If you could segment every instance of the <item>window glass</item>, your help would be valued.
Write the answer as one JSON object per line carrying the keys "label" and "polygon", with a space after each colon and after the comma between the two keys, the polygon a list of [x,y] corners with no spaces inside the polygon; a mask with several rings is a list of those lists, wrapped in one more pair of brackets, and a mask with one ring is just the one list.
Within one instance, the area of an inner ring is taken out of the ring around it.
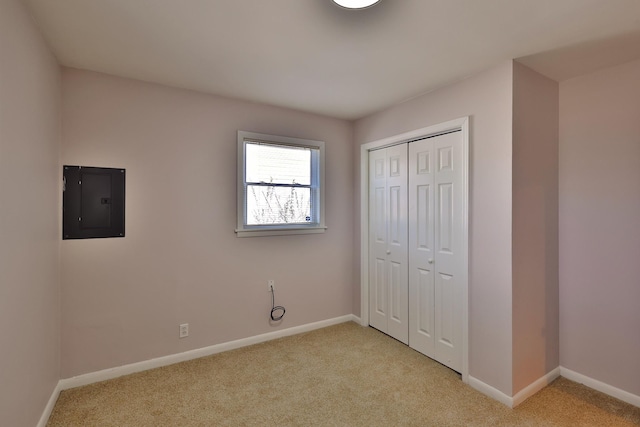
{"label": "window glass", "polygon": [[238,226],[236,230],[239,237],[266,235],[321,233],[325,231],[323,202],[324,198],[323,179],[324,142],[238,131]]}
{"label": "window glass", "polygon": [[247,193],[247,225],[269,224],[307,223],[311,221],[310,203],[311,189],[307,188],[264,186],[259,186],[249,185]]}
{"label": "window glass", "polygon": [[256,183],[294,184],[305,185],[311,185],[311,149],[304,147],[279,146],[261,143],[246,143],[246,181]]}

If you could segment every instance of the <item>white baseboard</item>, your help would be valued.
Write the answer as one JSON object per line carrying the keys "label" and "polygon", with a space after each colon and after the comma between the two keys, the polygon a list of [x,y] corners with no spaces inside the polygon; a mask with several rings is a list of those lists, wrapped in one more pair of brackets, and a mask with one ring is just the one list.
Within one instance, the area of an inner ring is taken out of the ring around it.
{"label": "white baseboard", "polygon": [[351,314],[335,318],[280,330],[246,338],[170,355],[94,372],[60,380],[59,385],[60,389],[64,390],[111,379],[130,374],[173,364],[219,353],[280,338],[310,331],[350,321],[361,322],[357,316]]}
{"label": "white baseboard", "polygon": [[548,373],[521,390],[512,397],[470,375],[468,377],[468,383],[471,387],[488,396],[502,403],[510,408],[514,408],[549,384],[560,375],[560,368],[558,367]]}
{"label": "white baseboard", "polygon": [[640,396],[628,392],[607,384],[571,370],[560,366],[560,375],[570,380],[583,384],[588,387],[621,400],[635,406],[640,407]]}
{"label": "white baseboard", "polygon": [[513,406],[513,398],[509,396],[497,389],[469,375],[468,378],[468,383],[471,387],[484,394],[502,403],[510,408],[514,407]]}
{"label": "white baseboard", "polygon": [[640,407],[640,396],[638,396],[576,372],[563,367],[558,367],[529,385],[511,397],[491,386],[469,375],[468,379],[468,383],[471,387],[511,408],[514,408],[545,387],[558,377],[561,376],[618,399],[634,406]]}
{"label": "white baseboard", "polygon": [[37,427],[45,427],[50,417],[61,390],[62,390],[61,386],[61,382],[59,381],[53,391],[45,408],[37,425]]}
{"label": "white baseboard", "polygon": [[548,385],[554,380],[560,376],[560,367],[557,367],[542,377],[527,386],[514,395],[512,399],[512,408],[516,407],[522,403],[527,399]]}

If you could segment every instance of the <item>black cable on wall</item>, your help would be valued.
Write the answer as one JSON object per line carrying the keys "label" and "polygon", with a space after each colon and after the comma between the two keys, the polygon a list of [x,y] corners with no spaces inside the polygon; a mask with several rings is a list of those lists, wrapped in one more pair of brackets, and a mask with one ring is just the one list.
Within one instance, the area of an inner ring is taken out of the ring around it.
{"label": "black cable on wall", "polygon": [[[286,311],[284,307],[282,306],[275,306],[275,292],[273,286],[271,287],[272,299],[272,308],[270,314],[271,320],[276,321],[278,321],[282,319]],[[283,312],[279,315],[275,315],[277,314],[275,313],[279,311]]]}

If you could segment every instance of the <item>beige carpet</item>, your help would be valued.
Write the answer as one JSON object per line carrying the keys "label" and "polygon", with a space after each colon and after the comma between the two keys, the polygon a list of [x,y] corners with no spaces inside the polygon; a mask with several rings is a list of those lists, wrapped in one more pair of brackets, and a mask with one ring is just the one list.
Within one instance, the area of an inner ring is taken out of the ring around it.
{"label": "beige carpet", "polygon": [[368,426],[625,426],[640,425],[640,409],[561,378],[513,410],[475,391],[461,382],[459,375],[396,341],[370,328],[364,328],[354,323],[347,323],[315,331],[62,392],[49,421],[49,426]]}

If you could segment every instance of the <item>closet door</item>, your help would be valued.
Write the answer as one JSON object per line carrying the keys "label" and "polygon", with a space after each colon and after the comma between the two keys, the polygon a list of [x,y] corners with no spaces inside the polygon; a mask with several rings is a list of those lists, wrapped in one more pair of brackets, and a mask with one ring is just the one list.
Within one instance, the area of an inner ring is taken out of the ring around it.
{"label": "closet door", "polygon": [[460,131],[409,143],[409,151],[409,299],[410,303],[409,342],[410,346],[458,372],[462,371],[462,323],[463,315],[462,298],[463,258],[461,253],[463,238],[463,198],[464,194],[462,136]]}
{"label": "closet door", "polygon": [[407,195],[407,144],[403,144],[370,152],[369,157],[369,258],[369,303],[370,325],[408,345],[408,252]]}
{"label": "closet door", "polygon": [[412,142],[409,146],[409,221],[410,225],[409,242],[409,299],[410,303],[409,316],[409,341],[411,347],[430,357],[435,358],[435,298],[434,277],[435,247],[434,174],[434,165],[433,142],[429,139]]}

